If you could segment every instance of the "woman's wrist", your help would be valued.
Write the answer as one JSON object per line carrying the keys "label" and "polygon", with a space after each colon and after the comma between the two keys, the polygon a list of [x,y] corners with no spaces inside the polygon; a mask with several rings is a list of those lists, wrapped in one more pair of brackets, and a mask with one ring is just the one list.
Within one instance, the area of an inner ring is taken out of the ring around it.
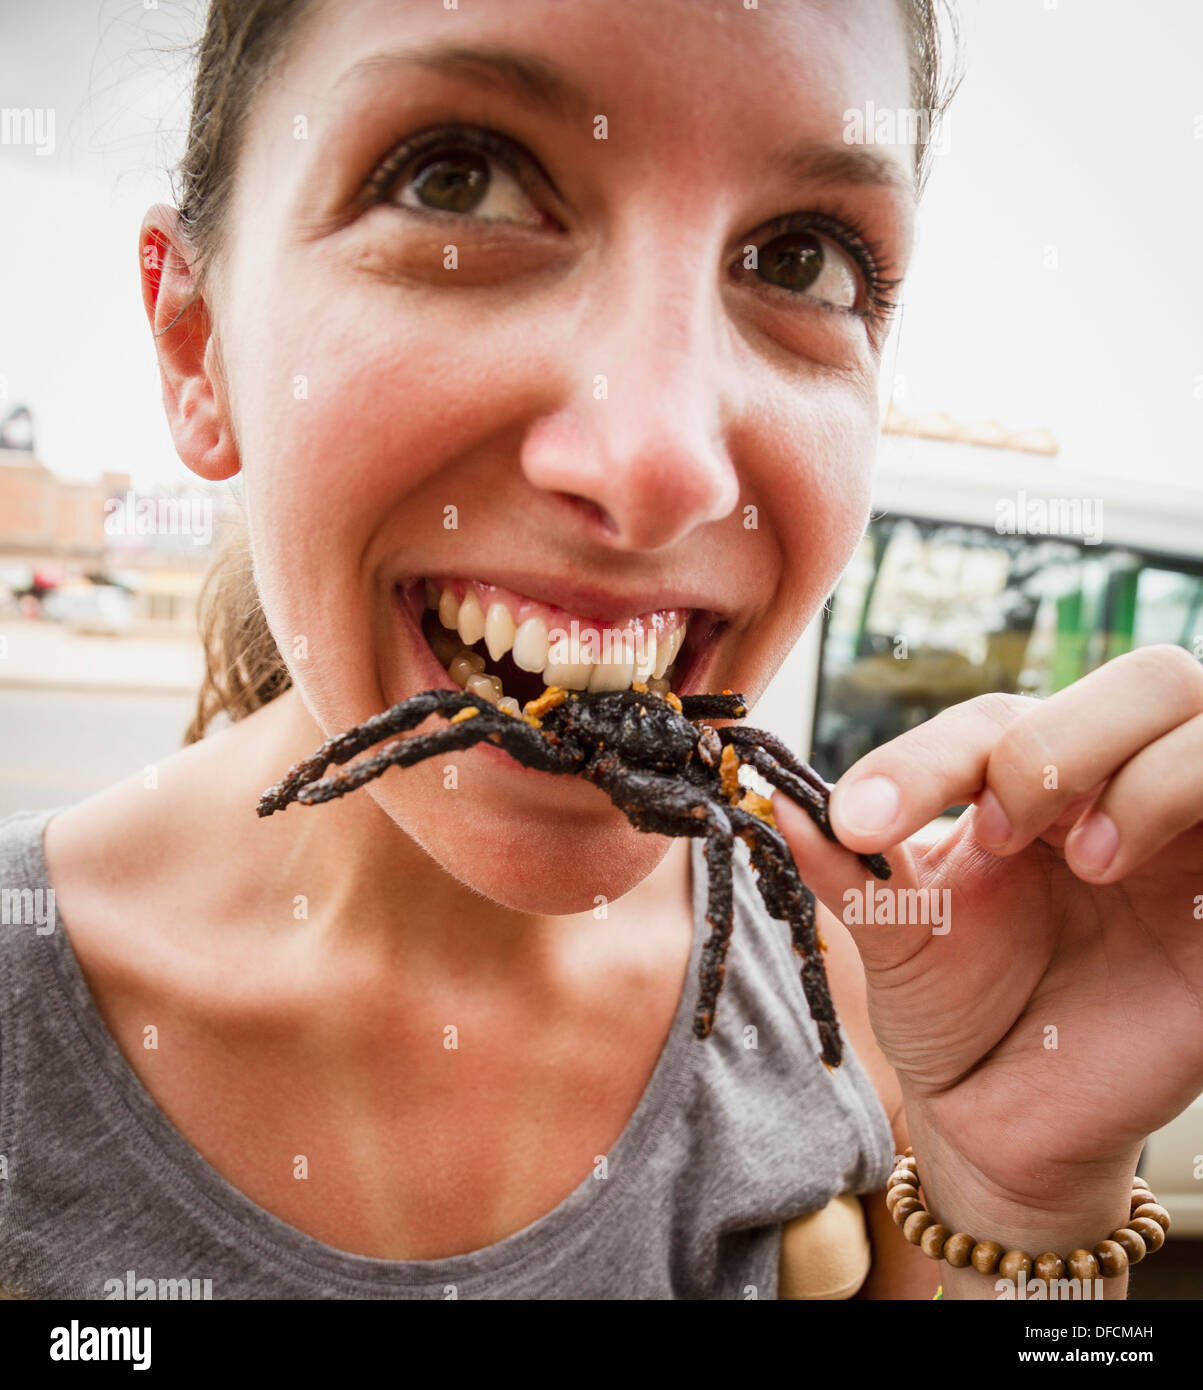
{"label": "woman's wrist", "polygon": [[[996,1241],[1004,1251],[1025,1251],[1033,1260],[1047,1251],[1066,1257],[1074,1250],[1091,1250],[1129,1220],[1132,1184],[1139,1148],[1126,1158],[1111,1156],[1076,1168],[1051,1171],[1046,1185],[1036,1181],[1030,1172],[1017,1176],[1014,1185],[1005,1185],[977,1170],[919,1106],[907,1105],[908,1128],[927,1209],[948,1232],[964,1232],[978,1241]],[[1047,1281],[1035,1285],[1036,1273],[1005,1282],[1003,1273],[982,1274],[971,1266],[959,1269],[933,1260],[933,1272],[947,1299],[989,1299],[1049,1297]],[[1118,1299],[1127,1298],[1128,1272],[1102,1279],[1074,1295],[1072,1283],[1052,1296]]]}

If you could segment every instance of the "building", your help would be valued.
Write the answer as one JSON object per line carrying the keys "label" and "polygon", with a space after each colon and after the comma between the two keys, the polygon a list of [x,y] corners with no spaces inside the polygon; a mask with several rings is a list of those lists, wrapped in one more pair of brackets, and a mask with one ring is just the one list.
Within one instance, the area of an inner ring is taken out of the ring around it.
{"label": "building", "polygon": [[27,447],[16,447],[13,430],[0,430],[0,593],[15,607],[14,595],[33,593],[40,615],[103,631],[160,630],[195,631],[197,597],[233,505],[226,490],[200,484],[135,492],[128,473],[107,473],[87,481],[61,478],[36,458],[30,437]]}

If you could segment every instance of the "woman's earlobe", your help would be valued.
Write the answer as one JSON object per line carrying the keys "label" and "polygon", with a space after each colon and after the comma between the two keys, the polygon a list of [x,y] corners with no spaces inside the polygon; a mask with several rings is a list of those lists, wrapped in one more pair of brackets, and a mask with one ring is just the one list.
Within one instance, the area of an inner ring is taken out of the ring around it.
{"label": "woman's earlobe", "polygon": [[173,440],[180,458],[191,471],[209,481],[222,481],[237,475],[241,465],[226,409],[224,392],[210,380],[190,378],[178,393],[173,404],[169,400],[165,384],[164,399]]}

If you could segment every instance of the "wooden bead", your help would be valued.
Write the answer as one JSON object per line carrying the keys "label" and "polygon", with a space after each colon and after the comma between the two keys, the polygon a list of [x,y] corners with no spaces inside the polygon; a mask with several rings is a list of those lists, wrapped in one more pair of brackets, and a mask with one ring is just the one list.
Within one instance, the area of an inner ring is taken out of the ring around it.
{"label": "wooden bead", "polygon": [[916,1177],[914,1173],[908,1170],[895,1170],[891,1175],[887,1182],[886,1189],[888,1191],[899,1185],[917,1185]]}
{"label": "wooden bead", "polygon": [[923,1205],[917,1198],[909,1197],[899,1200],[893,1207],[892,1216],[896,1225],[903,1226],[905,1222],[911,1215],[924,1210]]}
{"label": "wooden bead", "polygon": [[1125,1251],[1130,1265],[1138,1264],[1145,1256],[1147,1249],[1145,1242],[1137,1232],[1127,1227],[1122,1227],[1112,1232],[1109,1239],[1119,1245]]}
{"label": "wooden bead", "polygon": [[965,1233],[961,1232],[952,1235],[947,1239],[944,1249],[944,1258],[949,1265],[955,1268],[964,1268],[969,1266],[972,1250],[976,1243],[973,1237]]}
{"label": "wooden bead", "polygon": [[1043,1253],[1037,1257],[1034,1263],[1034,1276],[1047,1282],[1057,1279],[1062,1279],[1066,1277],[1066,1270],[1064,1260],[1055,1252],[1050,1251]]}
{"label": "wooden bead", "polygon": [[1152,1199],[1152,1193],[1144,1190],[1138,1190],[1134,1189],[1131,1195],[1130,1202],[1130,1212],[1135,1212],[1136,1208],[1142,1205],[1149,1203]]}
{"label": "wooden bead", "polygon": [[1069,1254],[1066,1261],[1071,1278],[1075,1278],[1082,1281],[1093,1280],[1100,1277],[1099,1265],[1091,1251],[1084,1249],[1076,1249]]}
{"label": "wooden bead", "polygon": [[1113,1239],[1107,1239],[1100,1242],[1094,1249],[1093,1253],[1103,1277],[1108,1278],[1116,1277],[1128,1269],[1129,1261],[1123,1246]]}
{"label": "wooden bead", "polygon": [[917,1199],[919,1195],[916,1187],[912,1184],[901,1184],[887,1191],[886,1201],[887,1209],[892,1212],[895,1204],[899,1201],[909,1197]]}
{"label": "wooden bead", "polygon": [[1167,1235],[1170,1228],[1170,1214],[1165,1208],[1155,1202],[1148,1202],[1132,1211],[1133,1218],[1150,1218],[1157,1222]]}
{"label": "wooden bead", "polygon": [[1134,1177],[1132,1181],[1132,1191],[1140,1190],[1151,1191],[1147,1181],[1139,1177]]}
{"label": "wooden bead", "polygon": [[999,1263],[998,1272],[1000,1276],[1014,1282],[1018,1281],[1021,1270],[1025,1278],[1031,1274],[1033,1266],[1032,1258],[1025,1252],[1020,1250],[1012,1250],[1003,1255]]}
{"label": "wooden bead", "polygon": [[1133,1217],[1129,1223],[1129,1228],[1140,1236],[1149,1252],[1154,1252],[1160,1249],[1165,1240],[1165,1231],[1157,1221],[1149,1217]]}
{"label": "wooden bead", "polygon": [[935,1218],[927,1210],[921,1209],[911,1213],[905,1218],[902,1229],[905,1239],[914,1246],[919,1244],[923,1233],[927,1228],[935,1224]]}
{"label": "wooden bead", "polygon": [[975,1244],[971,1253],[971,1263],[978,1272],[985,1274],[991,1274],[997,1271],[1000,1260],[1004,1253],[1003,1248],[998,1242],[987,1240]]}
{"label": "wooden bead", "polygon": [[937,1260],[942,1259],[945,1243],[951,1234],[946,1227],[937,1223],[926,1227],[922,1232],[919,1243],[922,1252],[930,1258]]}
{"label": "wooden bead", "polygon": [[909,1146],[904,1150],[904,1157],[913,1158],[913,1147]]}

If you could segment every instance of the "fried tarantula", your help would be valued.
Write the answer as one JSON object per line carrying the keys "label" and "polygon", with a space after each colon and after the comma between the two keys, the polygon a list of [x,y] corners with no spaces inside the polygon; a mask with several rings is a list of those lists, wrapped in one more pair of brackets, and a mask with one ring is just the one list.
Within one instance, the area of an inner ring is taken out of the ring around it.
{"label": "fried tarantula", "polygon": [[[585,694],[550,686],[517,717],[466,691],[441,688],[420,693],[329,741],[262,795],[257,810],[260,817],[285,809],[293,800],[309,806],[340,797],[388,771],[489,740],[526,767],[553,773],[577,774],[604,790],[638,830],[658,835],[704,837],[708,884],[707,922],[711,930],[702,955],[693,1033],[703,1039],[712,1031],[733,923],[732,858],[736,836],[747,842],[760,894],[770,915],[790,926],[793,948],[802,959],[801,982],[811,1016],[818,1028],[823,1063],[831,1070],[842,1061],[842,1044],[816,929],[814,896],[800,878],[787,843],[775,826],[769,801],[739,784],[739,767],[746,763],[803,808],[829,839],[836,841],[828,816],[829,785],[770,733],[750,728],[711,726],[706,719],[742,719],[747,711],[742,695],[659,695],[638,682],[628,690]],[[344,764],[390,736],[410,730],[435,713],[449,717],[448,727],[395,740],[344,770],[323,777],[330,764]],[[873,875],[887,880],[891,867],[880,854],[858,856]]]}

